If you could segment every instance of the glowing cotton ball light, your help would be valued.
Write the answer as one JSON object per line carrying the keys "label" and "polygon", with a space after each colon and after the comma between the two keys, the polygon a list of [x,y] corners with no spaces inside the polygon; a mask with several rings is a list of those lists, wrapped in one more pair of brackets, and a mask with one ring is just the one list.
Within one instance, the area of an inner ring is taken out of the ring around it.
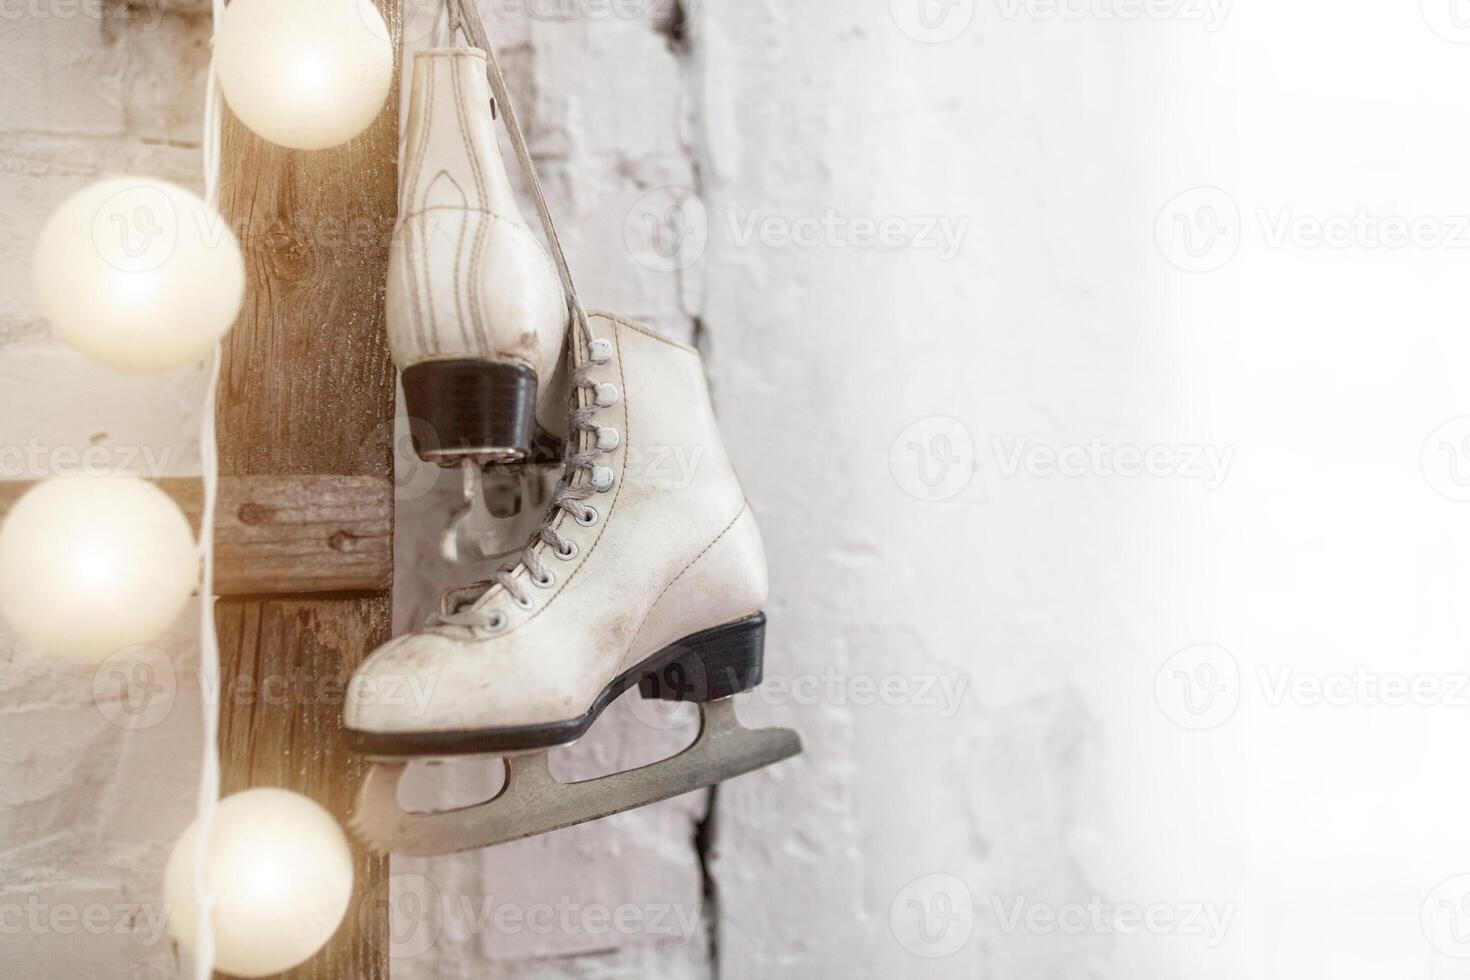
{"label": "glowing cotton ball light", "polygon": [[194,194],[173,184],[145,177],[116,177],[94,183],[65,200],[44,226],[36,250],[35,277],[38,304],[55,334],[87,357],[118,370],[139,373],[167,371],[200,357],[233,325],[240,311],[245,289],[244,263],[237,243],[220,215]]}
{"label": "glowing cotton ball light", "polygon": [[283,147],[310,150],[332,147],[348,141],[366,129],[382,109],[391,86],[394,63],[393,43],[381,14],[369,0],[231,0],[215,43],[219,82],[231,110],[256,134]]}
{"label": "glowing cotton ball light", "polygon": [[152,484],[133,477],[77,475],[47,480],[30,489],[13,507],[0,527],[0,613],[17,631],[47,654],[79,662],[100,662],[119,649],[155,642],[178,618],[198,581],[198,560],[191,528],[173,500]]}
{"label": "glowing cotton ball light", "polygon": [[[248,979],[272,975],[300,965],[318,952],[336,931],[350,903],[354,873],[349,845],[339,825],[327,811],[305,796],[279,789],[251,789],[220,801],[206,844],[206,873],[214,898],[212,921],[218,970]],[[194,887],[197,825],[191,825],[175,846],[166,870],[164,895],[174,933],[185,947],[195,948],[198,909]]]}

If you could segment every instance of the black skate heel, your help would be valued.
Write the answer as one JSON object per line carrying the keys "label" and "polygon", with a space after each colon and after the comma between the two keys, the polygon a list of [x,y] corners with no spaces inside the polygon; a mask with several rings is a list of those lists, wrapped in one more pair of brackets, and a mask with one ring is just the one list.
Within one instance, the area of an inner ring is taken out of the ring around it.
{"label": "black skate heel", "polygon": [[538,435],[535,417],[538,386],[537,372],[525,364],[462,359],[422,362],[403,371],[404,395],[415,450],[423,460],[450,466],[470,455],[489,465],[529,463],[548,454],[544,433]]}
{"label": "black skate heel", "polygon": [[762,680],[766,618],[763,612],[748,618],[692,635],[668,648],[677,652],[675,658],[639,680],[639,692],[644,699],[701,703],[723,699],[758,686]]}

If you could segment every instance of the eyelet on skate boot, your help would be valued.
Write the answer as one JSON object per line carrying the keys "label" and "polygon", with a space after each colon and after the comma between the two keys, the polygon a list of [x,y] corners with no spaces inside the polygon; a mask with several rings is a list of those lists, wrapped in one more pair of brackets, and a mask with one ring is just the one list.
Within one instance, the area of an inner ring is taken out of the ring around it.
{"label": "eyelet on skate boot", "polygon": [[508,623],[508,617],[497,611],[490,616],[482,627],[472,628],[472,632],[487,635],[496,633],[505,628]]}
{"label": "eyelet on skate boot", "polygon": [[592,486],[599,492],[605,492],[611,489],[614,483],[614,472],[608,467],[597,466],[592,469],[590,480]]}
{"label": "eyelet on skate boot", "polygon": [[579,550],[577,544],[572,541],[565,541],[566,548],[557,547],[554,552],[557,558],[563,561],[570,561],[575,558]]}
{"label": "eyelet on skate boot", "polygon": [[574,517],[575,522],[583,527],[591,527],[597,522],[599,515],[597,509],[587,504],[586,509],[587,515],[585,519],[581,517]]}
{"label": "eyelet on skate boot", "polygon": [[605,364],[612,360],[613,350],[611,341],[604,339],[594,339],[589,346],[589,352],[590,360],[595,364]]}
{"label": "eyelet on skate boot", "polygon": [[616,385],[604,382],[596,385],[595,402],[599,407],[609,407],[618,403],[619,397],[619,392]]}
{"label": "eyelet on skate boot", "polygon": [[531,610],[535,605],[534,600],[527,596],[521,596],[513,599],[514,604],[519,608],[526,611]]}
{"label": "eyelet on skate boot", "polygon": [[537,588],[548,589],[554,586],[556,582],[556,576],[548,570],[543,577],[532,576],[531,581]]}
{"label": "eyelet on skate boot", "polygon": [[618,447],[621,441],[621,436],[616,428],[606,427],[600,427],[597,431],[596,446],[599,451],[610,452]]}

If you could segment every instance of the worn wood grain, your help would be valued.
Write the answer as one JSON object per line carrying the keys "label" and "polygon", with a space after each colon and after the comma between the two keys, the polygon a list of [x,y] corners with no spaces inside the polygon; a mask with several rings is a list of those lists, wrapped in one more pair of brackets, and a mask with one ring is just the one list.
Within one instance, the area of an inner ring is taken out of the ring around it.
{"label": "worn wood grain", "polygon": [[224,595],[302,595],[350,592],[384,592],[391,587],[393,571],[393,487],[390,481],[375,477],[320,476],[316,477],[238,477],[224,481],[216,521],[216,574]]}
{"label": "worn wood grain", "polygon": [[[230,115],[225,122],[220,206],[241,237],[250,282],[245,309],[226,342],[218,414],[222,476],[347,475],[391,479],[394,379],[383,323],[389,231],[396,207],[398,100],[397,86],[370,130],[341,148],[315,152],[292,152],[261,141]],[[386,589],[361,596],[293,599],[223,598],[219,605],[223,680],[290,678],[292,697],[224,699],[222,721],[223,792],[255,786],[279,786],[306,793],[346,822],[365,765],[344,748],[340,699],[318,693],[345,679],[360,660],[391,635],[391,601]],[[284,977],[318,980],[385,980],[388,974],[386,886],[387,861],[357,850],[354,904],[328,949]],[[401,0],[376,0],[395,38],[401,27]]]}
{"label": "worn wood grain", "polygon": [[[391,609],[376,596],[339,599],[220,601],[216,617],[222,640],[221,653],[230,697],[222,699],[221,737],[225,766],[224,794],[260,786],[285,787],[308,795],[345,821],[366,765],[343,749],[338,736],[347,683],[358,652],[378,645],[391,629]],[[357,851],[355,898],[332,945],[315,959],[283,976],[321,980],[388,978],[387,861]]]}
{"label": "worn wood grain", "polygon": [[[215,583],[219,595],[292,595],[379,592],[392,587],[394,484],[380,477],[319,475],[290,477],[228,477],[221,480],[216,516]],[[202,511],[202,484],[198,479],[159,480],[159,486],[173,497],[197,531]],[[32,483],[0,481],[0,519]]]}

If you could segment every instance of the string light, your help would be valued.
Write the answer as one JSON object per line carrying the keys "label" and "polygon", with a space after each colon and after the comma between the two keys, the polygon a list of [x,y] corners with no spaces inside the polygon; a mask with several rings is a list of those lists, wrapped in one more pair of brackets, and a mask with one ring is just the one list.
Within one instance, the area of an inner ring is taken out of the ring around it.
{"label": "string light", "polygon": [[349,905],[353,886],[353,865],[349,845],[339,825],[327,811],[302,795],[279,789],[251,789],[220,801],[201,850],[197,823],[191,825],[174,848],[165,873],[165,902],[170,911],[170,925],[182,945],[192,949],[197,939],[196,862],[202,849],[204,860],[203,874],[213,895],[212,923],[216,966],[225,973],[244,978],[264,977],[291,969],[315,955],[337,930]]}
{"label": "string light", "polygon": [[34,269],[38,304],[55,335],[83,354],[114,369],[136,373],[165,371],[199,359],[235,322],[243,300],[245,280],[243,260],[236,240],[216,210],[188,191],[171,183],[145,177],[114,177],[93,183],[65,200],[47,221],[38,241]]}
{"label": "string light", "polygon": [[218,969],[242,977],[262,977],[294,968],[314,956],[335,933],[352,899],[353,857],[341,828],[327,811],[303,795],[279,789],[253,789],[219,801],[219,653],[214,621],[213,525],[219,487],[214,415],[221,360],[220,339],[239,316],[246,282],[240,247],[218,211],[223,101],[262,138],[302,150],[338,145],[366,129],[382,108],[392,83],[393,44],[382,16],[365,0],[212,0],[216,36],[207,84],[203,146],[205,201],[168,182],[132,176],[99,181],[65,200],[41,231],[35,269],[38,303],[56,335],[88,357],[121,371],[157,373],[212,354],[200,436],[204,507],[198,547],[178,506],[155,486],[130,477],[71,477],[43,482],[23,496],[0,527],[0,611],[29,640],[60,658],[99,661],[118,649],[153,642],[176,620],[197,582],[199,591],[203,753],[196,820],[175,845],[164,878],[171,928],[194,955],[194,975],[202,980]]}
{"label": "string light", "polygon": [[47,654],[72,661],[97,662],[126,647],[153,643],[178,619],[196,585],[198,567],[192,530],[174,501],[152,484],[134,477],[79,475],[49,479],[31,488],[13,507],[0,530],[0,611],[19,633]]}
{"label": "string light", "polygon": [[[200,436],[205,506],[201,542],[200,672],[203,748],[196,819],[174,847],[165,876],[165,902],[170,908],[170,924],[182,945],[194,952],[194,977],[205,980],[218,968],[241,977],[262,977],[294,968],[317,954],[337,929],[350,901],[353,884],[352,858],[345,836],[331,815],[306,797],[278,789],[253,789],[221,801],[218,745],[220,672],[213,594],[213,516],[217,499],[218,459],[214,417],[222,354],[215,344]],[[263,7],[258,0],[235,0],[227,10],[222,0],[213,0],[214,52],[208,76],[202,145],[206,195],[210,208],[218,207],[224,94],[222,33],[229,12],[244,17],[253,6],[258,17]],[[240,31],[236,41],[248,56],[250,46]],[[245,119],[247,98],[235,110]],[[277,133],[280,141],[289,141],[291,134]],[[371,8],[380,28],[382,18]]]}
{"label": "string light", "polygon": [[[201,755],[192,852],[194,912],[191,929],[195,980],[208,980],[215,972],[215,940],[212,926],[214,895],[205,871],[208,865],[206,849],[219,803],[220,779],[219,727],[220,657],[215,613],[214,578],[214,523],[218,497],[219,464],[215,414],[222,363],[222,344],[214,344],[200,425],[200,455],[204,501],[200,533],[199,684],[201,712]],[[208,207],[218,210],[224,110],[217,69],[217,54],[212,53],[207,75],[201,144],[202,170]],[[225,0],[212,0],[212,21],[216,34],[226,12]]]}
{"label": "string light", "polygon": [[364,131],[381,111],[391,87],[394,64],[393,44],[382,16],[370,0],[232,0],[218,29],[216,52],[219,79],[228,105],[244,124],[262,138],[285,147],[307,150],[323,149],[344,143]]}

